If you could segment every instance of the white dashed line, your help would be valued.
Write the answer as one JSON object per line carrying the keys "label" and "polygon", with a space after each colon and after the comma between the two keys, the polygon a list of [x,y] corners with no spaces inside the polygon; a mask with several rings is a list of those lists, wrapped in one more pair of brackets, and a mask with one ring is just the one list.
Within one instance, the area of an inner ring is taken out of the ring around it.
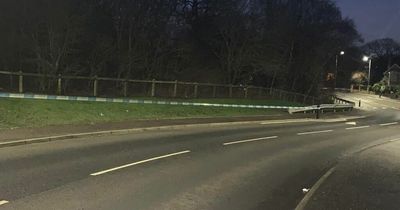
{"label": "white dashed line", "polygon": [[397,125],[398,123],[399,122],[395,122],[391,123],[388,123],[380,124],[380,126],[384,126]]}
{"label": "white dashed line", "polygon": [[252,139],[244,140],[237,141],[224,143],[222,144],[225,146],[236,144],[247,143],[252,142],[265,140],[274,139],[278,138],[278,136],[271,136],[269,137],[265,137]]}
{"label": "white dashed line", "polygon": [[369,126],[362,126],[358,127],[354,127],[346,128],[346,130],[350,130],[363,129],[371,127]]}
{"label": "white dashed line", "polygon": [[0,200],[0,206],[6,204],[10,202],[6,200]]}
{"label": "white dashed line", "polygon": [[310,132],[298,133],[297,135],[301,136],[302,135],[310,135],[315,134],[326,133],[333,132],[333,130],[324,130],[320,131],[314,131]]}
{"label": "white dashed line", "polygon": [[170,157],[184,154],[192,152],[188,150],[185,151],[179,152],[165,155],[148,159],[132,163],[124,165],[109,169],[97,172],[90,174],[92,176],[96,176],[111,172],[122,169],[136,165],[137,165],[153,161],[161,159]]}

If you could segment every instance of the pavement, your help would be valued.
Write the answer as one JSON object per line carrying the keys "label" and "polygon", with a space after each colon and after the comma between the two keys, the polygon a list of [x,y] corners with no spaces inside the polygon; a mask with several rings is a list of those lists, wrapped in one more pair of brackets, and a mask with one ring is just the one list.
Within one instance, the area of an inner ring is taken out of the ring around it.
{"label": "pavement", "polygon": [[0,209],[178,209],[348,209],[397,209],[400,204],[400,174],[398,149],[400,149],[400,119],[395,108],[400,107],[395,101],[368,98],[361,95],[346,94],[341,96],[351,99],[361,98],[388,108],[377,111],[373,109],[363,109],[364,118],[272,124],[260,121],[249,124],[240,124],[147,131],[122,135],[114,135],[87,137],[69,140],[0,148]]}

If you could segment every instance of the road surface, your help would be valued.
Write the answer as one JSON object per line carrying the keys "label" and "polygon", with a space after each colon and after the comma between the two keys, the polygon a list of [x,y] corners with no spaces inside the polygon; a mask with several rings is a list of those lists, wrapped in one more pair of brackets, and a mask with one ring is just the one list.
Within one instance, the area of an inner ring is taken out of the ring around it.
{"label": "road surface", "polygon": [[396,153],[400,148],[400,131],[399,102],[361,94],[345,94],[341,96],[352,100],[363,99],[368,108],[362,107],[366,117],[348,120],[310,122],[304,123],[264,124],[239,125],[138,133],[125,135],[94,137],[3,148],[0,148],[0,209],[175,209],[353,209],[398,209],[400,202],[400,155]]}

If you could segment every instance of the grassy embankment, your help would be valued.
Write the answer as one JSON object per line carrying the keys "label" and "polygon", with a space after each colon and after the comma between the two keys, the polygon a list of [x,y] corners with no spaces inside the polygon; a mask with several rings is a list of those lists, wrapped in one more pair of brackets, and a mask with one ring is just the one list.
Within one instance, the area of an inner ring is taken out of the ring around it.
{"label": "grassy embankment", "polygon": [[[251,109],[243,108],[194,107],[190,106],[152,105],[129,104],[117,103],[87,102],[61,101],[21,99],[8,99],[0,98],[0,129],[18,127],[41,127],[50,125],[73,124],[83,124],[141,119],[167,119],[172,118],[205,117],[236,116],[265,115],[282,113],[282,110]],[[239,104],[268,105],[277,106],[297,106],[301,104],[275,100],[255,100],[233,99],[198,99],[189,101],[192,102]]]}

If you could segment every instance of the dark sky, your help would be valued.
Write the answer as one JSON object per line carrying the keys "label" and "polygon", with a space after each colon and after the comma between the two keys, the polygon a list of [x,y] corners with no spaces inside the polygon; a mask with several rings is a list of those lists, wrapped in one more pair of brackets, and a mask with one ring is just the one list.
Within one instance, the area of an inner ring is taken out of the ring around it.
{"label": "dark sky", "polygon": [[352,18],[355,22],[359,31],[367,42],[371,40],[388,37],[400,41],[400,0],[336,0],[343,13],[343,16]]}

